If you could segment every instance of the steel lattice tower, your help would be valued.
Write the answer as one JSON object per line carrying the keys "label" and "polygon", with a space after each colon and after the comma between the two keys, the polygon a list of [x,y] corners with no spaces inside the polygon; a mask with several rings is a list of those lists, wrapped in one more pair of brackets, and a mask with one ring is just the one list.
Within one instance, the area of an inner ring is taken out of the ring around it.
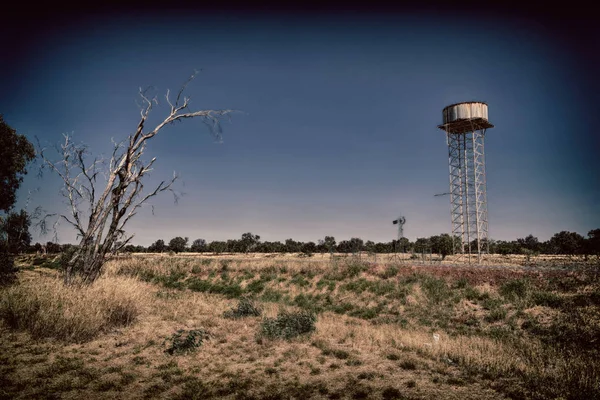
{"label": "steel lattice tower", "polygon": [[481,263],[481,255],[488,253],[488,221],[486,183],[484,141],[486,129],[494,127],[488,120],[488,108],[486,103],[478,102],[468,102],[447,106],[443,111],[443,124],[437,127],[446,132],[449,160],[449,173],[452,234],[454,245],[454,253],[467,256],[470,264],[472,255],[477,254],[477,260]]}

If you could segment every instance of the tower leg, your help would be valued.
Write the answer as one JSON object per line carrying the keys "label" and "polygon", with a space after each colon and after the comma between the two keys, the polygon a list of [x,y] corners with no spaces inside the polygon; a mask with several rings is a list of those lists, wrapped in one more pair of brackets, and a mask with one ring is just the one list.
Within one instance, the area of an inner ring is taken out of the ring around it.
{"label": "tower leg", "polygon": [[449,161],[449,178],[452,233],[454,253],[458,254],[457,261],[466,261],[470,264],[476,255],[477,262],[481,263],[483,254],[489,253],[488,232],[488,222],[484,143],[485,129],[471,132],[458,134],[447,133],[447,138]]}

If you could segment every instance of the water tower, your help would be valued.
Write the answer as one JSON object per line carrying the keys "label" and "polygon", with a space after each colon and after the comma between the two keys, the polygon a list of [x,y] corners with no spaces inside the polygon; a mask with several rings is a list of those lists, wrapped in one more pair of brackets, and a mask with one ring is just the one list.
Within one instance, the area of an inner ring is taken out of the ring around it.
{"label": "water tower", "polygon": [[451,105],[443,108],[443,124],[437,127],[446,132],[449,160],[449,171],[452,236],[459,239],[454,241],[454,250],[455,254],[467,255],[470,264],[472,255],[477,254],[477,260],[481,263],[481,255],[488,252],[488,222],[484,142],[486,129],[494,127],[488,120],[488,107],[486,103],[480,102],[465,102]]}

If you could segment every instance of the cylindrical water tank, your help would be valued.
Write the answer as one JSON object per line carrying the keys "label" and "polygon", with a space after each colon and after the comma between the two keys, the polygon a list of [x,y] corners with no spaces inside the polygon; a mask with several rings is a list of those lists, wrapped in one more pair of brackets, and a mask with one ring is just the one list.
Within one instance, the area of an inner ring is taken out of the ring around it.
{"label": "cylindrical water tank", "polygon": [[443,124],[450,124],[462,120],[468,120],[472,119],[479,120],[483,119],[487,121],[488,119],[488,107],[486,103],[480,102],[466,102],[462,103],[459,103],[448,106],[443,109]]}

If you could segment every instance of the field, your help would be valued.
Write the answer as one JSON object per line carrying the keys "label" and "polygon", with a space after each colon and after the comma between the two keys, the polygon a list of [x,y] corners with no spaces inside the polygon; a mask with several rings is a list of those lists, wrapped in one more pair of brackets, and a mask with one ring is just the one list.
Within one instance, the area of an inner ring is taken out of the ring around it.
{"label": "field", "polygon": [[430,265],[378,255],[345,258],[325,256],[304,257],[253,254],[249,255],[136,255],[111,259],[104,274],[91,288],[64,287],[58,278],[57,263],[40,255],[21,258],[18,284],[0,290],[0,398],[173,399],[309,399],[585,399],[600,398],[600,273],[597,262],[552,257],[533,263],[517,256],[490,261],[487,267],[449,266],[432,258]]}

